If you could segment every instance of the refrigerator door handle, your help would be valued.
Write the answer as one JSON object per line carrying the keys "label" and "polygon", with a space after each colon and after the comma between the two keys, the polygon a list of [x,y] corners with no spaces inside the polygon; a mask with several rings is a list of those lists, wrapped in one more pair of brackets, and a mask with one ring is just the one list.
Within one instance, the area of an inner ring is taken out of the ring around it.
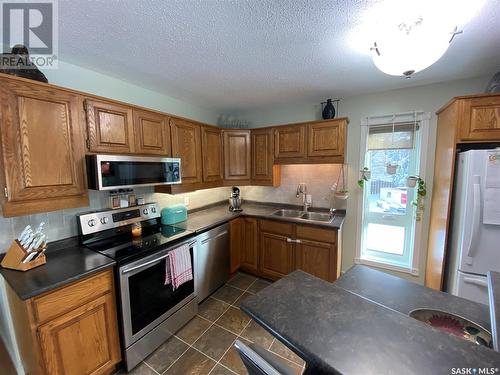
{"label": "refrigerator door handle", "polygon": [[472,259],[477,248],[477,237],[479,233],[481,224],[480,219],[481,200],[480,181],[480,175],[473,175],[473,200],[472,223],[472,232],[468,242],[466,263],[469,265],[472,265],[473,261]]}
{"label": "refrigerator door handle", "polygon": [[475,285],[480,287],[484,287],[487,288],[488,286],[488,285],[487,281],[473,278],[465,277],[464,278],[464,283]]}

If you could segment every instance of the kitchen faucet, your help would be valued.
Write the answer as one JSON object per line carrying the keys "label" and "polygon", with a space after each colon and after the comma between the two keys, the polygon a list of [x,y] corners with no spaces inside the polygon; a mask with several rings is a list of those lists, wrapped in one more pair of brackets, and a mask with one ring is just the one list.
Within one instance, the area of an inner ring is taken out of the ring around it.
{"label": "kitchen faucet", "polygon": [[299,183],[297,187],[296,193],[296,197],[299,198],[301,194],[302,196],[303,211],[307,212],[309,207],[311,206],[311,203],[307,202],[307,188],[306,183]]}

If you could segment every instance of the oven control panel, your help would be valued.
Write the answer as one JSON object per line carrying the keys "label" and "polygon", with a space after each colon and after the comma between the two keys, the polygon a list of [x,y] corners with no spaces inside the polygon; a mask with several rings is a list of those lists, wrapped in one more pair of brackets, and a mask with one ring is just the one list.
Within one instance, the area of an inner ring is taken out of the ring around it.
{"label": "oven control panel", "polygon": [[160,210],[157,203],[149,203],[147,204],[124,208],[111,210],[93,211],[76,215],[81,235],[85,235],[95,233],[142,221],[160,217]]}

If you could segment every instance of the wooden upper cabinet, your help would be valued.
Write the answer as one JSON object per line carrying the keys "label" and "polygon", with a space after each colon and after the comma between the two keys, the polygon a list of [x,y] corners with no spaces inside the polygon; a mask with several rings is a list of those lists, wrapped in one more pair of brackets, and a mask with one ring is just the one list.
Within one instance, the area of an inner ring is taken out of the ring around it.
{"label": "wooden upper cabinet", "polygon": [[325,122],[315,123],[307,125],[307,138],[308,142],[307,153],[308,157],[343,157],[344,153],[346,124],[346,120],[341,119]]}
{"label": "wooden upper cabinet", "polygon": [[491,142],[500,140],[500,95],[494,95],[490,96],[472,98],[463,100],[462,114],[462,119],[460,135],[461,140],[466,141],[480,141]]}
{"label": "wooden upper cabinet", "polygon": [[165,156],[171,156],[171,147],[169,125],[169,118],[164,115],[152,112],[134,109],[133,112],[134,120],[135,142],[135,152],[141,154],[151,154]]}
{"label": "wooden upper cabinet", "polygon": [[178,119],[171,119],[170,124],[172,147],[172,156],[181,158],[181,170],[182,184],[198,183],[202,183],[202,164],[201,141],[201,134],[200,125],[186,120]]}
{"label": "wooden upper cabinet", "polygon": [[0,107],[3,177],[6,196],[3,203],[3,215],[7,217],[88,205],[88,199],[84,168],[84,139],[82,125],[82,100],[79,95],[41,85],[1,78],[0,83]]}
{"label": "wooden upper cabinet", "polygon": [[224,152],[224,179],[233,181],[242,180],[250,180],[251,174],[251,155],[250,132],[249,130],[223,130],[224,138],[223,136]]}
{"label": "wooden upper cabinet", "polygon": [[305,142],[306,136],[306,125],[292,125],[290,126],[281,126],[274,128],[274,153],[275,159],[300,158],[306,157],[306,146]]}
{"label": "wooden upper cabinet", "polygon": [[252,129],[251,134],[251,174],[252,184],[259,185],[265,185],[280,186],[280,165],[274,165],[273,129],[267,128],[265,129]]}
{"label": "wooden upper cabinet", "polygon": [[223,171],[222,138],[222,130],[215,127],[201,126],[202,145],[203,167],[203,182],[222,182],[223,178]]}
{"label": "wooden upper cabinet", "polygon": [[116,104],[93,100],[86,100],[85,105],[87,117],[88,145],[89,151],[94,152],[117,153],[133,153],[135,149],[134,144],[133,117],[132,108]]}

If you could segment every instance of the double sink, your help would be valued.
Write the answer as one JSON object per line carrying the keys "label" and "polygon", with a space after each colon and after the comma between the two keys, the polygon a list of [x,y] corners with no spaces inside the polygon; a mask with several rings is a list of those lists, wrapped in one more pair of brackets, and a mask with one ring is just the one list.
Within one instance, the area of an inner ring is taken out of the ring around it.
{"label": "double sink", "polygon": [[276,216],[295,220],[309,222],[313,222],[330,223],[334,220],[335,216],[329,213],[311,212],[289,209],[281,209],[272,213],[273,216]]}

